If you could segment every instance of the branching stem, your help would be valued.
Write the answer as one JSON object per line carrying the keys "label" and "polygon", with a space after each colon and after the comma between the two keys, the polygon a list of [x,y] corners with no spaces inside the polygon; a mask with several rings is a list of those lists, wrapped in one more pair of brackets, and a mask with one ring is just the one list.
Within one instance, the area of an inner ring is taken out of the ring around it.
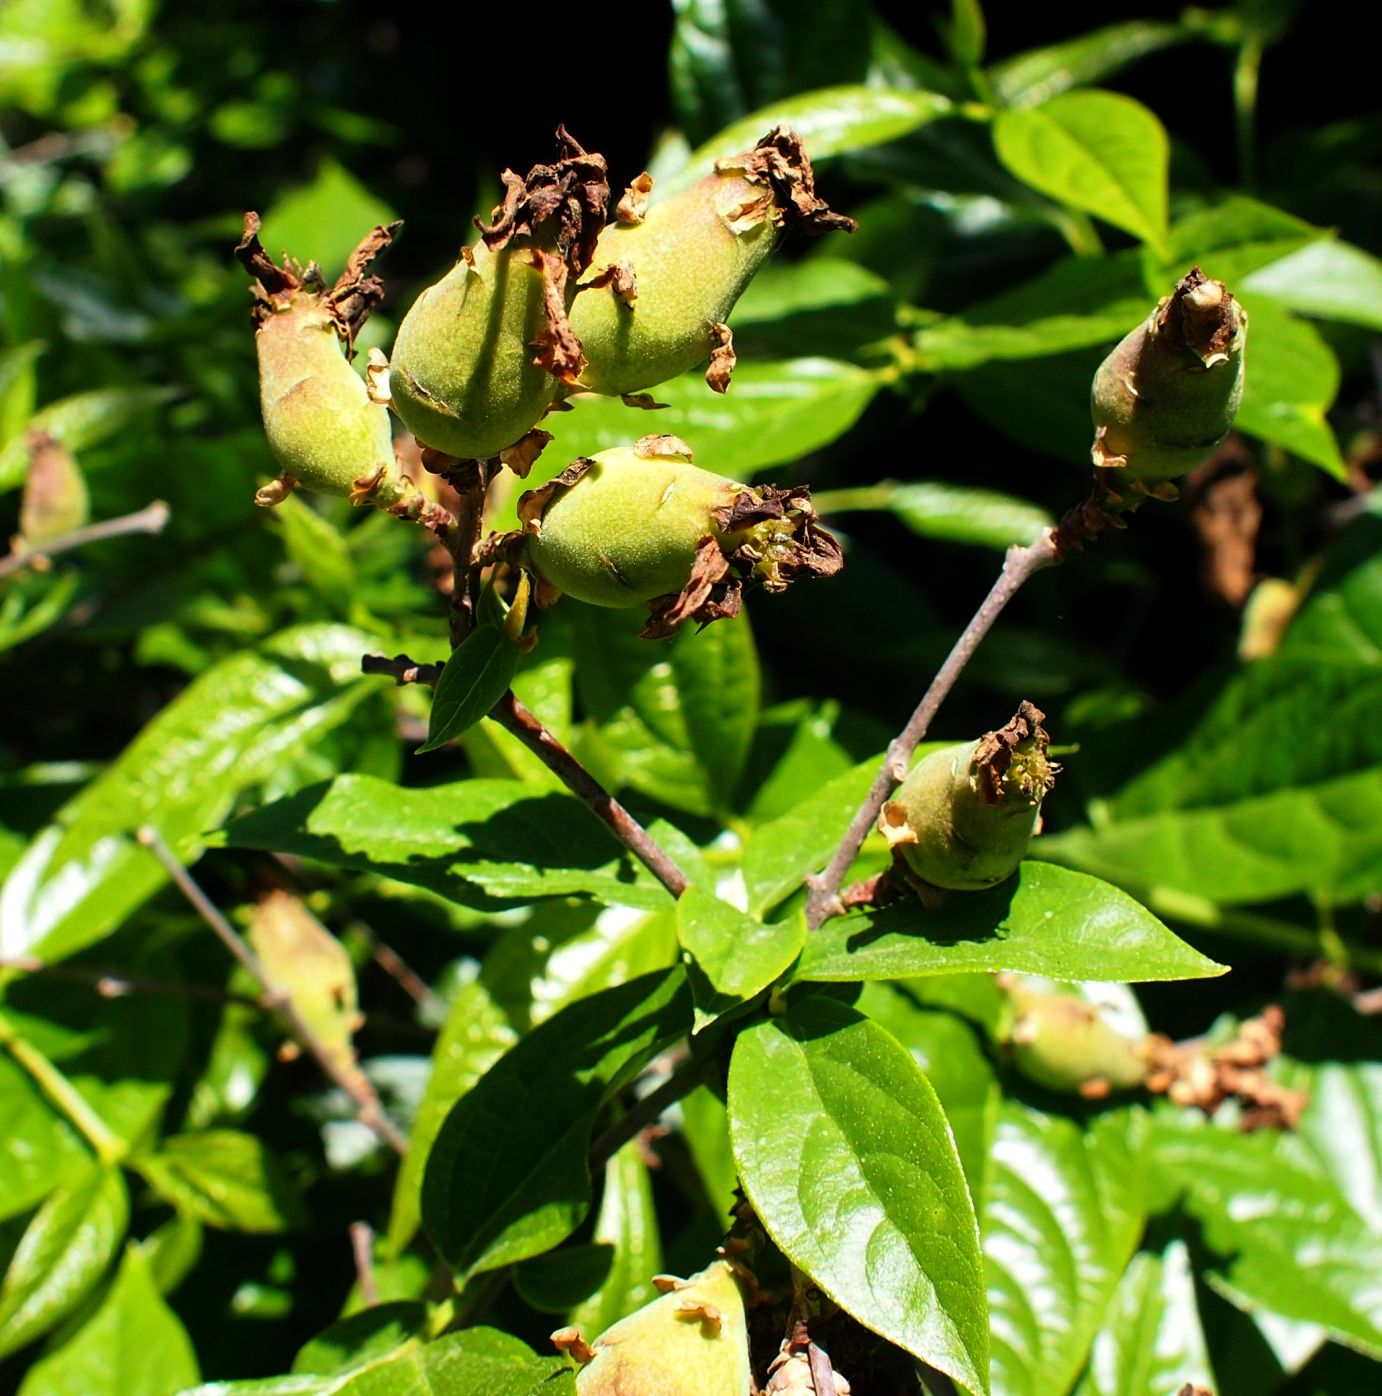
{"label": "branching stem", "polygon": [[170,510],[165,502],[157,499],[136,512],[88,525],[48,541],[30,550],[16,551],[0,558],[0,579],[34,566],[42,566],[49,557],[107,539],[130,534],[155,534],[161,532],[169,520]]}

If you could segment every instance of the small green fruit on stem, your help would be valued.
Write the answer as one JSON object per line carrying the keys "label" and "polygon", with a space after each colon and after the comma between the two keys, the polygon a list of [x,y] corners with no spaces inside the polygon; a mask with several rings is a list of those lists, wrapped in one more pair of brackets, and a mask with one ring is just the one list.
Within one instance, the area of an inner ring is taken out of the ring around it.
{"label": "small green fruit on stem", "polygon": [[1118,472],[1109,482],[1116,491],[1124,483],[1135,493],[1174,497],[1176,491],[1163,483],[1194,469],[1216,449],[1230,429],[1242,397],[1247,315],[1226,287],[1194,268],[1162,299],[1146,321],[1128,334],[1102,363],[1093,380],[1090,403],[1096,431],[1091,458],[1100,471]]}
{"label": "small green fruit on stem", "polygon": [[400,471],[394,458],[388,409],[372,401],[366,385],[346,358],[354,336],[383,292],[382,281],[366,272],[372,259],[389,244],[398,225],[375,228],[357,247],[336,285],[327,290],[314,263],[304,269],[291,261],[280,267],[267,256],[259,240],[260,217],[252,212],[245,215],[244,234],[235,255],[256,279],[254,308],[262,416],[269,444],[284,474],[257,493],[255,502],[267,507],[280,502],[296,484],[321,493],[349,496],[356,504],[367,503],[436,526],[436,509]]}
{"label": "small green fruit on stem", "polygon": [[523,495],[518,509],[525,536],[523,559],[538,581],[539,600],[548,605],[562,592],[592,605],[623,608],[648,604],[653,616],[642,633],[650,639],[672,634],[688,618],[704,623],[737,614],[746,584],[780,592],[799,575],[831,576],[843,562],[836,540],[819,525],[807,490],[740,485],[692,465],[691,449],[675,436],[648,436],[631,447],[616,448],[576,462],[548,485]]}
{"label": "small green fruit on stem", "polygon": [[70,452],[44,430],[34,430],[28,436],[29,461],[19,513],[19,535],[13,542],[17,551],[31,550],[82,527],[89,521],[89,494],[84,476]]}
{"label": "small green fruit on stem", "polygon": [[740,295],[791,225],[813,232],[854,228],[854,220],[834,213],[815,195],[813,171],[798,134],[779,125],[750,151],[717,162],[713,173],[644,212],[652,182],[645,173],[619,203],[617,221],[602,231],[572,307],[571,324],[587,360],[579,385],[604,394],[630,394],[668,380],[713,356],[707,381],[721,393],[728,387],[734,356],[725,322]]}
{"label": "small green fruit on stem", "polygon": [[743,1396],[751,1389],[750,1353],[744,1302],[732,1265],[719,1259],[686,1282],[660,1276],[655,1282],[661,1295],[617,1323],[587,1346],[576,1329],[562,1329],[552,1335],[554,1344],[583,1363],[575,1384],[581,1396]]}
{"label": "small green fruit on stem", "polygon": [[1043,714],[1025,700],[1009,724],[972,742],[945,747],[925,755],[882,809],[877,825],[910,874],[930,886],[963,891],[984,889],[1002,881],[1015,872],[1038,825],[1040,806],[1059,769],[1047,756],[1049,737],[1040,725]]}
{"label": "small green fruit on stem", "polygon": [[509,169],[503,175],[507,195],[480,236],[443,279],[421,293],[400,326],[392,354],[391,387],[394,409],[422,444],[461,459],[489,458],[520,441],[548,409],[561,383],[574,383],[585,364],[566,317],[577,278],[589,261],[604,217],[609,193],[603,156],[586,152],[562,127],[558,130],[559,157],[554,164],[533,166],[525,180]]}

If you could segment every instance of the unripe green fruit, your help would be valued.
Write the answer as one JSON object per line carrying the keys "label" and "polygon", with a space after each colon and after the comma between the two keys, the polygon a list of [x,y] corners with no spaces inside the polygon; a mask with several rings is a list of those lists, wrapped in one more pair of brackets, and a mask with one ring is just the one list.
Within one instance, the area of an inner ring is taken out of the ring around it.
{"label": "unripe green fruit", "polygon": [[[580,385],[605,394],[630,394],[660,383],[698,366],[729,340],[723,324],[745,288],[794,220],[813,230],[853,227],[852,220],[833,214],[815,197],[811,167],[796,134],[776,127],[750,152],[717,162],[716,171],[647,211],[638,221],[619,221],[603,229],[571,310],[571,324],[587,358]],[[733,355],[711,383],[722,392],[727,384]]]}
{"label": "unripe green fruit", "polygon": [[1029,1079],[1051,1090],[1099,1097],[1113,1090],[1130,1089],[1143,1081],[1148,1065],[1141,1039],[1133,1039],[1118,1031],[1101,1008],[1076,994],[1034,989],[1017,979],[1003,984],[1018,1015],[1009,1038],[1014,1064]]}
{"label": "unripe green fruit", "polygon": [[694,618],[704,622],[736,614],[743,585],[754,581],[769,590],[782,590],[799,574],[830,575],[842,565],[836,541],[817,524],[808,491],[739,485],[692,465],[690,449],[675,436],[649,436],[630,447],[615,448],[578,461],[546,486],[523,495],[518,510],[526,532],[524,560],[538,580],[544,605],[562,593],[597,606],[622,608],[651,603],[655,618],[643,632],[650,638],[672,633],[683,620]]}
{"label": "unripe green fruit", "polygon": [[481,242],[440,281],[422,292],[401,323],[391,356],[390,385],[394,409],[421,443],[460,458],[489,458],[522,437],[544,414],[555,396],[559,380],[535,362],[532,345],[545,325],[543,273],[533,262],[531,250],[512,245],[493,253]]}
{"label": "unripe green fruit", "polygon": [[305,290],[286,306],[266,313],[256,333],[262,415],[269,444],[283,470],[306,488],[328,494],[349,495],[356,481],[394,466],[388,410],[371,402],[364,382],[349,364],[330,308],[319,294]]}
{"label": "unripe green fruit", "polygon": [[1140,325],[1128,334],[1101,364],[1092,383],[1091,408],[1096,431],[1091,455],[1096,467],[1119,470],[1118,481],[1126,480],[1134,489],[1185,474],[1206,460],[1228,434],[1242,397],[1247,316],[1223,283],[1209,279],[1195,267]]}
{"label": "unripe green fruit", "polygon": [[727,1396],[745,1396],[751,1389],[749,1346],[744,1304],[731,1264],[720,1259],[685,1283],[679,1282],[639,1310],[618,1322],[593,1342],[593,1357],[576,1376],[579,1396]]}
{"label": "unripe green fruit", "polygon": [[919,762],[880,813],[879,828],[911,873],[932,886],[961,891],[981,890],[1001,882],[1016,870],[1037,827],[1041,803],[1058,769],[1047,757],[1048,736],[1039,725],[1044,714],[1025,701],[1010,723],[976,741],[949,746],[930,753]]}

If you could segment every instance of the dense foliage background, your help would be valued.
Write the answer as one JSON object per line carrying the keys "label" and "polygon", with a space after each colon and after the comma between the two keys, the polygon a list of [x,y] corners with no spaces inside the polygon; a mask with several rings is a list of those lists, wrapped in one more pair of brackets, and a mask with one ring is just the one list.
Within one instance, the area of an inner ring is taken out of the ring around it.
{"label": "dense foliage background", "polygon": [[[377,1232],[372,1280],[397,1309],[377,1349],[449,1322],[448,1277],[417,1230],[421,1164],[396,1165],[311,1061],[282,1059],[280,1030],[134,833],[153,824],[242,930],[275,889],[299,898],[347,949],[365,1018],[350,1047],[402,1127],[432,1137],[449,1107],[511,1043],[570,1003],[673,961],[677,928],[600,848],[572,870],[562,826],[456,816],[453,797],[401,799],[469,775],[552,791],[551,778],[497,728],[421,757],[426,695],[358,674],[364,651],[443,658],[447,632],[435,561],[418,531],[328,499],[257,511],[252,490],[275,470],[259,421],[245,278],[229,257],[247,207],[263,212],[266,243],[334,271],[373,222],[406,219],[365,344],[380,344],[497,198],[499,169],[546,159],[557,121],[609,159],[613,184],[742,147],[781,115],[802,128],[831,201],[859,218],[857,234],[791,244],[748,291],[733,318],[741,364],[729,396],[711,399],[698,374],[665,386],[656,428],[684,435],[709,470],[810,486],[848,548],[841,577],[751,602],[749,618],[648,647],[625,618],[565,604],[546,619],[516,689],[685,858],[747,879],[768,910],[829,854],[875,756],[908,713],[1013,542],[1026,542],[1085,491],[1092,368],[1192,262],[1230,283],[1252,315],[1247,394],[1235,436],[1182,493],[1026,587],[941,714],[936,737],[970,738],[1034,700],[1066,754],[1034,855],[1117,883],[1231,974],[1139,989],[1123,1006],[1175,1038],[1220,1032],[1272,1001],[1287,1012],[1280,1078],[1311,1092],[1301,1131],[1245,1134],[1195,1111],[1043,1094],[1011,1070],[990,975],[869,982],[860,1002],[930,1069],[981,1211],[997,1392],[1161,1393],[1193,1379],[1224,1394],[1340,1392],[1373,1383],[1382,1342],[1382,1091],[1372,984],[1382,966],[1382,505],[1378,505],[1379,119],[1368,101],[1371,61],[1332,8],[1260,1],[1090,25],[1075,12],[976,6],[676,0],[633,28],[539,8],[511,17],[512,46],[473,32],[464,46],[366,4],[7,0],[0,10],[0,502],[4,533],[38,536],[20,508],[40,429],[71,453],[98,521],[166,500],[169,524],[0,573],[0,1259],[0,1388],[165,1393],[205,1381],[349,1367],[357,1340],[302,1346],[363,1300],[346,1228],[361,1219]],[[478,1280],[454,1309],[535,1344],[574,1310],[593,1331],[642,1301],[653,1271],[699,1269],[717,1241],[733,1177],[720,1094],[701,1088],[650,1148],[617,1154],[594,1209],[615,1270],[590,1270],[592,1227],[502,1288]],[[538,475],[650,428],[600,399],[558,418]],[[361,777],[324,837],[299,837],[319,781]],[[335,1001],[319,1009],[348,1045]]]}

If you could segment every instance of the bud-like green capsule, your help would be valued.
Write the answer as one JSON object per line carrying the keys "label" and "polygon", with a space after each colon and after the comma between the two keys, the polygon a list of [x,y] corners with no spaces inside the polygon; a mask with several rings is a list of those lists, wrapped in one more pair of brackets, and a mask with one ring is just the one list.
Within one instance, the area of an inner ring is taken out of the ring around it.
{"label": "bud-like green capsule", "polygon": [[589,1350],[582,1350],[565,1334],[554,1335],[560,1347],[589,1358],[577,1376],[577,1389],[581,1396],[743,1396],[751,1390],[749,1343],[743,1298],[731,1264],[721,1259],[687,1281],[659,1280],[662,1295],[615,1324],[593,1342]]}
{"label": "bud-like green capsule", "polygon": [[1047,758],[1048,734],[1039,726],[1044,714],[1025,701],[1009,724],[972,742],[949,746],[928,754],[915,767],[880,813],[879,828],[911,873],[932,886],[956,890],[980,890],[1001,882],[1016,870],[1037,827],[1041,803],[1059,768]]}
{"label": "bud-like green capsule", "polygon": [[81,527],[89,521],[89,496],[85,478],[75,460],[65,447],[44,430],[30,432],[28,440],[30,456],[19,513],[19,533],[14,546],[20,550],[30,550]]}
{"label": "bud-like green capsule", "polygon": [[739,485],[694,466],[687,444],[672,436],[649,436],[630,447],[612,449],[575,462],[554,481],[523,496],[518,510],[526,533],[525,561],[538,580],[545,602],[562,593],[597,606],[630,607],[651,603],[653,619],[643,633],[651,638],[673,633],[686,618],[707,621],[736,614],[745,584],[756,583],[780,591],[802,572],[823,577],[839,570],[842,558],[834,538],[818,525],[808,490]]}
{"label": "bud-like green capsule", "polygon": [[587,358],[580,385],[605,394],[632,394],[688,371],[715,354],[707,379],[718,392],[727,388],[734,358],[725,322],[740,295],[789,227],[796,223],[813,232],[854,227],[853,220],[833,213],[815,194],[811,165],[795,132],[778,126],[747,153],[717,161],[714,173],[643,212],[651,182],[645,174],[619,204],[619,220],[604,229],[571,310],[571,324]]}
{"label": "bud-like green capsule", "polygon": [[1051,1090],[1080,1093],[1092,1098],[1139,1085],[1146,1075],[1145,1031],[1134,1038],[1119,1030],[1114,1013],[1078,995],[1040,980],[1015,976],[999,976],[1016,1013],[1009,1040],[1015,1066],[1029,1079]]}
{"label": "bud-like green capsule", "polygon": [[1096,467],[1119,470],[1114,486],[1123,480],[1140,493],[1156,492],[1155,484],[1187,473],[1205,460],[1228,434],[1242,397],[1247,316],[1226,287],[1195,268],[1182,278],[1171,295],[1162,299],[1146,321],[1127,335],[1102,363],[1093,380],[1091,406],[1096,432],[1091,456]]}
{"label": "bud-like green capsule", "polygon": [[489,458],[520,440],[547,411],[561,382],[574,382],[584,365],[565,316],[576,280],[591,254],[609,197],[603,157],[585,152],[568,134],[558,130],[560,157],[554,165],[536,165],[525,180],[505,171],[506,197],[477,242],[442,280],[422,292],[401,323],[391,357],[391,391],[394,409],[422,444],[458,458]]}

